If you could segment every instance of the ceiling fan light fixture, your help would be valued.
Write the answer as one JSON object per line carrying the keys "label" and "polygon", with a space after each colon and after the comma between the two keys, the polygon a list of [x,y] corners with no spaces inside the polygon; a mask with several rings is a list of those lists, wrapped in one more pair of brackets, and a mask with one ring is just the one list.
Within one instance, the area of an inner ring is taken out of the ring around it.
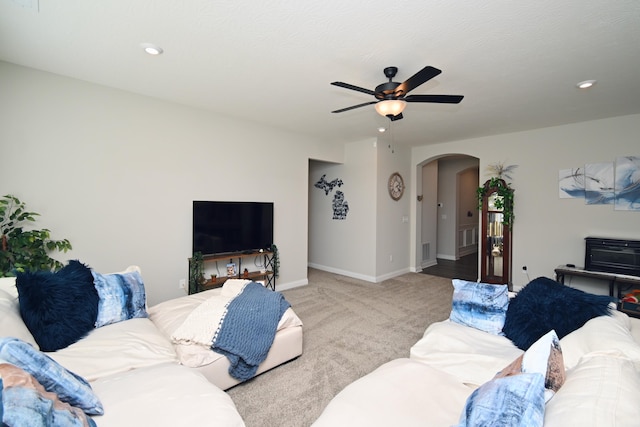
{"label": "ceiling fan light fixture", "polygon": [[396,116],[401,113],[404,109],[406,105],[406,101],[402,100],[383,100],[376,103],[375,106],[376,111],[381,115],[385,117],[392,116]]}

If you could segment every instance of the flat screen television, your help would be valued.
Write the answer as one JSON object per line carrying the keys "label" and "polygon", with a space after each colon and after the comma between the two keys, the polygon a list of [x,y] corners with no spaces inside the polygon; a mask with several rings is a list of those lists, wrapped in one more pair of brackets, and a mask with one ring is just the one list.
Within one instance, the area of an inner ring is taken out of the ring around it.
{"label": "flat screen television", "polygon": [[204,255],[212,254],[248,252],[263,249],[269,249],[273,243],[273,220],[274,204],[270,202],[235,202],[213,201],[193,201],[193,240],[192,249],[194,253],[199,251]]}

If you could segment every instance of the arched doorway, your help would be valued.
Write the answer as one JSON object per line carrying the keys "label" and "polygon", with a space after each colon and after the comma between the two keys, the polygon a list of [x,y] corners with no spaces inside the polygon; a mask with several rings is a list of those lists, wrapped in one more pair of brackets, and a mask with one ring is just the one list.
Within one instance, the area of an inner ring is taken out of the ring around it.
{"label": "arched doorway", "polygon": [[452,278],[458,278],[475,281],[478,277],[478,216],[476,191],[479,184],[479,159],[468,155],[453,154],[428,160],[422,163],[418,176],[422,184],[422,193],[419,197],[420,226],[417,238],[419,243],[418,254],[420,267],[423,273]]}

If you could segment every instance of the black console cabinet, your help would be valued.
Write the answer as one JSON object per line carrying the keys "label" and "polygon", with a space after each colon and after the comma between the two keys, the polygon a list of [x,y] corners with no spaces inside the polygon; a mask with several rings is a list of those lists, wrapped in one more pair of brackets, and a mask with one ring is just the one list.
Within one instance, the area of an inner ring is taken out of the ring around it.
{"label": "black console cabinet", "polygon": [[585,270],[611,273],[634,276],[640,276],[640,241],[634,240],[610,239],[604,238],[588,237],[584,239],[586,243],[585,258]]}

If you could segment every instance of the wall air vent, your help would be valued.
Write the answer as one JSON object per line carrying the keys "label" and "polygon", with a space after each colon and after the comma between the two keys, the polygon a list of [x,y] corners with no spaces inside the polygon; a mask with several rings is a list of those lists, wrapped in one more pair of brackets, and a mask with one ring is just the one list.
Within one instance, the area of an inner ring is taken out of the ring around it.
{"label": "wall air vent", "polygon": [[430,242],[427,242],[422,244],[422,261],[426,261],[430,260]]}

